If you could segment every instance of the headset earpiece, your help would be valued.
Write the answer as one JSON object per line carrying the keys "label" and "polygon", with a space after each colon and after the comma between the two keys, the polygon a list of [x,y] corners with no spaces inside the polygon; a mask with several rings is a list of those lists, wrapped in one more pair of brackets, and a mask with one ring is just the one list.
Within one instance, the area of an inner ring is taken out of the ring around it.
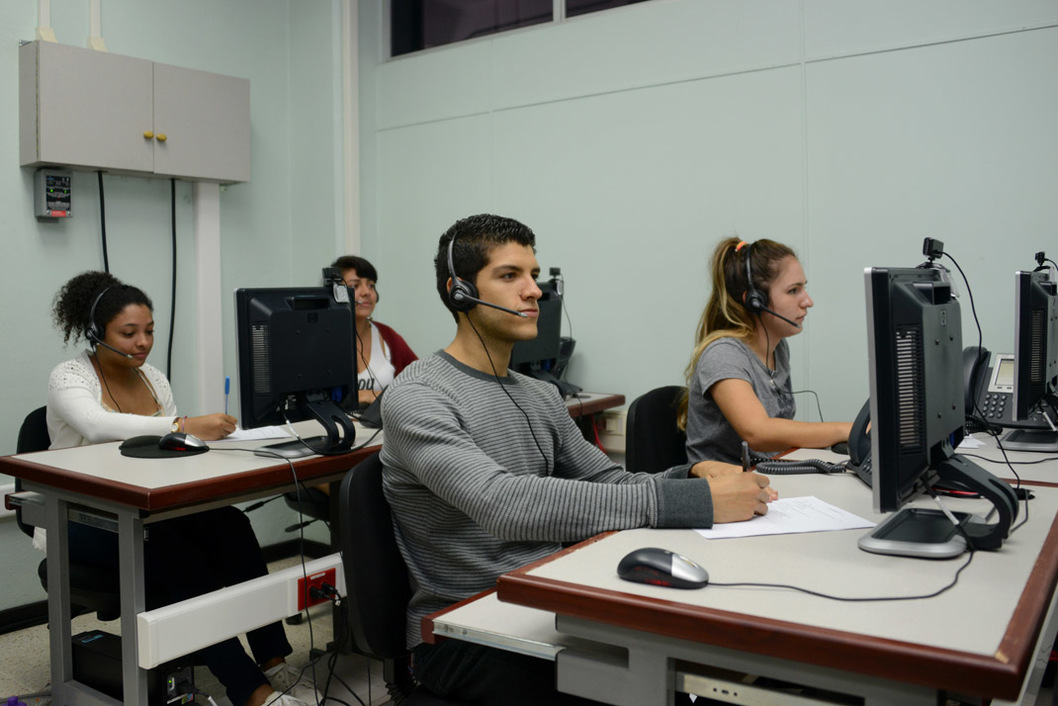
{"label": "headset earpiece", "polygon": [[474,308],[479,297],[475,285],[471,282],[459,278],[454,269],[454,244],[455,236],[454,234],[448,245],[448,262],[450,274],[452,281],[448,291],[448,297],[450,305],[456,312],[467,312]]}
{"label": "headset earpiece", "polygon": [[107,285],[96,297],[91,307],[89,317],[89,322],[85,332],[85,338],[90,342],[94,344],[102,342],[106,333],[100,328],[96,319],[96,312],[98,304],[102,298],[112,287]]}
{"label": "headset earpiece", "polygon": [[767,298],[754,286],[751,267],[752,243],[745,245],[746,252],[744,256],[747,282],[747,288],[745,300],[745,305],[748,310],[753,313],[759,315],[766,309],[767,303]]}

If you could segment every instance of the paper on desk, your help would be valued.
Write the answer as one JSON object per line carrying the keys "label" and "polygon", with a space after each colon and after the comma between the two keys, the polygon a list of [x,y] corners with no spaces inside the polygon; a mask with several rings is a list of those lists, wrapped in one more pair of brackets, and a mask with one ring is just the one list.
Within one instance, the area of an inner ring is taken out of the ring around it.
{"label": "paper on desk", "polygon": [[983,447],[985,444],[981,441],[970,435],[964,437],[957,448],[957,450],[977,449]]}
{"label": "paper on desk", "polygon": [[241,441],[292,437],[292,434],[285,428],[281,426],[266,426],[247,430],[247,429],[238,428],[228,436],[219,440],[210,441],[209,444],[214,444],[220,441]]}
{"label": "paper on desk", "polygon": [[825,502],[813,496],[777,499],[769,504],[767,514],[755,517],[750,521],[719,524],[710,529],[695,530],[703,536],[710,539],[827,531],[873,527],[874,523]]}

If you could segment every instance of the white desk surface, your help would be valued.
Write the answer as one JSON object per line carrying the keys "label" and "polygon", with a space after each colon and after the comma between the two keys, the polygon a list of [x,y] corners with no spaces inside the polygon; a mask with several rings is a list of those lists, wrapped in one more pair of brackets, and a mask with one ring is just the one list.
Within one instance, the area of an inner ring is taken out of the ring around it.
{"label": "white desk surface", "polygon": [[[240,442],[212,442],[210,452],[182,457],[148,459],[122,456],[115,442],[32,453],[0,458],[0,470],[26,480],[28,489],[37,483],[151,511],[243,493],[257,484],[261,492],[267,493],[272,486],[291,483],[289,467],[284,459],[256,456],[247,449],[292,439],[249,440]],[[355,424],[357,430],[355,447],[367,444],[362,453],[328,457],[312,456],[294,461],[300,478],[325,480],[331,475],[340,475],[368,453],[378,450],[382,440],[382,432]],[[318,435],[322,430],[316,422],[300,422],[294,426],[303,435]],[[260,474],[266,469],[274,469],[275,479],[263,479]]]}
{"label": "white desk surface", "polygon": [[[571,614],[653,632],[654,624],[643,625],[645,612],[658,623],[706,618],[702,641],[768,655],[773,638],[804,646],[805,659],[828,662],[827,650],[850,651],[866,644],[875,660],[879,654],[894,654],[912,664],[925,656],[945,664],[1007,667],[1012,640],[1032,651],[1033,631],[1045,616],[1033,614],[1042,600],[1044,613],[1049,603],[1034,592],[1050,592],[1052,585],[1036,562],[1058,514],[1058,489],[1041,487],[1031,505],[1031,519],[996,552],[978,552],[953,589],[939,597],[919,600],[850,603],[824,599],[786,589],[711,585],[699,590],[686,591],[625,582],[617,577],[615,569],[623,555],[641,546],[661,546],[688,556],[708,569],[713,583],[784,583],[845,597],[904,596],[930,593],[948,584],[967,555],[950,560],[924,560],[869,554],[855,544],[865,530],[855,530],[709,541],[691,530],[631,530],[618,532],[500,579],[498,593],[432,617],[434,633],[510,648],[510,639],[525,636],[522,652],[552,657],[563,645],[547,603],[555,603]],[[784,498],[811,494],[875,522],[883,518],[872,511],[870,490],[854,475],[826,475],[773,477],[773,484]],[[950,500],[951,509],[972,511],[986,506],[981,500]],[[723,633],[733,630],[750,641],[724,645]],[[526,613],[527,605],[543,610]],[[1032,575],[1034,589],[1025,591]]]}

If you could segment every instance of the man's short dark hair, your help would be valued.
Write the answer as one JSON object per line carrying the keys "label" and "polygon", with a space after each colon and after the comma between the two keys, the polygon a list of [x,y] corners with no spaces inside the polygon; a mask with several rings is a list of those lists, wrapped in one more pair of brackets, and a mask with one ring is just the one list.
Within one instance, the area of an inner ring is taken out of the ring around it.
{"label": "man's short dark hair", "polygon": [[[436,284],[438,293],[443,303],[458,321],[458,314],[449,301],[447,283],[448,279],[458,277],[476,285],[477,275],[488,262],[491,251],[498,246],[513,242],[535,249],[535,235],[531,229],[514,219],[488,214],[479,214],[461,219],[451,226],[440,238],[435,259]],[[454,273],[449,271],[448,246],[454,237],[455,241],[453,252]]]}

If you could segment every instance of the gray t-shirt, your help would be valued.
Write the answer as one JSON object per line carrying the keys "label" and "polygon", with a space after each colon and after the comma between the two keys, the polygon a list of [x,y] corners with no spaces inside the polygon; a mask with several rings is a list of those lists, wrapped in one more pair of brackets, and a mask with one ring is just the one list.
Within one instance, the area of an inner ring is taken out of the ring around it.
{"label": "gray t-shirt", "polygon": [[769,370],[749,347],[739,339],[726,336],[711,343],[699,358],[689,388],[689,401],[687,427],[687,450],[689,462],[694,463],[704,460],[715,460],[738,464],[741,457],[741,440],[713,399],[710,389],[715,383],[725,379],[741,379],[750,383],[769,416],[790,419],[794,417],[796,409],[791,387],[788,344],[783,339],[775,349],[776,371]]}

